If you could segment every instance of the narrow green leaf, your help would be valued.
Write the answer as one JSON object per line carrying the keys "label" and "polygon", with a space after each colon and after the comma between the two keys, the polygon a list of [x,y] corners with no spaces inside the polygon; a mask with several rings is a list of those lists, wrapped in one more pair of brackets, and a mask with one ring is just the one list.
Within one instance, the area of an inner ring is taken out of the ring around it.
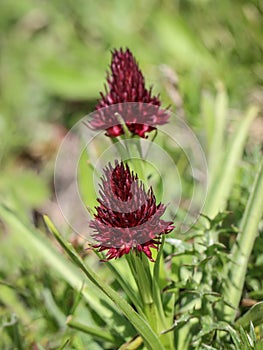
{"label": "narrow green leaf", "polygon": [[55,318],[58,324],[62,329],[65,328],[66,317],[60,309],[56,303],[50,290],[51,289],[46,288],[45,287],[41,293],[45,307],[49,313],[51,315]]}
{"label": "narrow green leaf", "polygon": [[241,340],[242,345],[243,349],[245,345],[245,349],[249,350],[253,350],[253,344],[252,340],[249,335],[249,334],[245,332],[245,330],[241,327],[240,326],[239,332]]}
{"label": "narrow green leaf", "polygon": [[211,149],[211,145],[213,141],[214,129],[215,122],[214,113],[214,96],[211,96],[209,93],[205,92],[202,94],[201,101],[201,114],[203,119],[202,123],[205,131],[206,139],[206,147],[208,152],[210,153],[209,150]]}
{"label": "narrow green leaf", "polygon": [[257,339],[256,332],[255,334],[255,329],[253,324],[252,321],[250,321],[249,334],[254,343],[256,343]]}
{"label": "narrow green leaf", "polygon": [[[258,234],[258,226],[263,214],[263,158],[260,164],[259,163],[258,169],[251,192],[240,226],[239,234],[238,234],[236,242],[232,249],[232,258],[227,267],[226,273],[229,281],[228,285],[226,286],[224,294],[227,301],[237,309],[242,294],[248,262],[254,245],[255,240]],[[235,314],[235,310],[229,308],[229,316],[231,320],[234,320]]]}
{"label": "narrow green leaf", "polygon": [[220,169],[221,165],[222,158],[224,154],[224,144],[226,136],[226,124],[227,110],[228,100],[226,92],[222,83],[219,83],[217,89],[218,90],[214,106],[214,122],[213,137],[211,142],[211,146],[209,152],[209,158],[208,162],[209,168],[209,179],[210,183],[212,182],[215,174],[218,169]]}
{"label": "narrow green leaf", "polygon": [[251,321],[254,327],[255,327],[263,323],[263,301],[261,301],[254,305],[241,317],[236,321],[237,326],[241,326],[245,329],[249,329],[250,325],[250,323]]}
{"label": "narrow green leaf", "polygon": [[83,283],[81,289],[78,291],[74,299],[74,301],[69,313],[72,315],[76,312],[75,311],[77,308],[82,298],[83,289],[85,285],[83,281]]}
{"label": "narrow green leaf", "polygon": [[62,350],[66,349],[67,345],[69,345],[70,341],[70,339],[65,339],[67,340],[63,342],[61,346],[60,346],[58,350]]}
{"label": "narrow green leaf", "polygon": [[217,88],[217,94],[215,104],[216,127],[216,132],[219,132],[218,141],[220,142],[218,146],[223,147],[225,128],[226,130],[226,121],[228,102],[228,98],[224,87],[222,83],[218,83]]}
{"label": "narrow green leaf", "polygon": [[96,327],[91,327],[76,321],[72,319],[73,318],[69,316],[67,321],[67,325],[71,328],[78,330],[85,333],[89,334],[98,339],[113,343],[114,345],[116,341],[116,340],[111,334],[104,329],[103,329]]}
{"label": "narrow green leaf", "polygon": [[205,204],[204,213],[208,216],[213,218],[218,212],[224,210],[228,198],[233,185],[238,164],[242,156],[246,140],[251,123],[256,117],[258,112],[258,107],[252,106],[248,111],[246,115],[240,122],[238,128],[232,137],[232,141],[228,145],[223,158],[221,161],[221,165],[210,186],[208,193],[207,199]]}
{"label": "narrow green leaf", "polygon": [[239,336],[236,330],[228,324],[226,327],[226,328],[229,333],[236,348],[236,350],[239,350],[241,345],[240,346],[241,342]]}

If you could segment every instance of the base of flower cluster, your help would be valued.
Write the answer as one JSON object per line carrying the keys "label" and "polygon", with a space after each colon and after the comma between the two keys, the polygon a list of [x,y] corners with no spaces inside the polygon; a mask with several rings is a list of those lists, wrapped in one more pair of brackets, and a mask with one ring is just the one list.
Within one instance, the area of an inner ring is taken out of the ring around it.
{"label": "base of flower cluster", "polygon": [[98,244],[93,245],[93,248],[98,249],[98,253],[103,251],[108,250],[106,254],[106,258],[101,260],[103,262],[109,261],[110,260],[119,258],[126,254],[128,254],[132,251],[133,252],[142,252],[148,257],[150,261],[154,262],[154,260],[152,256],[152,253],[150,248],[158,249],[158,246],[162,243],[158,240],[151,240],[151,241],[141,244],[137,244],[133,246],[128,245],[124,245],[120,247],[117,248],[113,247],[109,247]]}

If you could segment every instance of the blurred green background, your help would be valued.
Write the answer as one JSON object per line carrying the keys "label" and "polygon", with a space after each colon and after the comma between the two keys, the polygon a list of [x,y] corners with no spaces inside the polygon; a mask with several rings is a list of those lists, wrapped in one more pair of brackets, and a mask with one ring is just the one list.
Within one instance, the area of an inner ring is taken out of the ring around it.
{"label": "blurred green background", "polygon": [[[251,103],[263,106],[263,1],[257,0],[218,1],[206,0],[142,0],[111,1],[73,0],[0,0],[0,143],[0,185],[1,201],[19,212],[21,217],[38,222],[38,212],[50,204],[47,199],[52,197],[52,185],[53,165],[58,147],[67,130],[78,120],[93,110],[105,82],[106,70],[110,62],[110,49],[128,46],[137,59],[146,78],[147,86],[153,84],[155,93],[161,92],[162,102],[176,111],[174,92],[182,99],[184,105],[176,107],[183,110],[187,121],[202,139],[203,127],[203,107],[212,106],[217,91],[226,90],[229,102],[228,120],[238,118],[240,114]],[[46,350],[56,348],[58,340],[55,335],[61,330],[61,319],[51,311],[53,307],[38,307],[43,299],[48,303],[54,301],[48,293],[42,295],[40,290],[51,290],[56,303],[67,313],[67,302],[63,304],[65,290],[71,295],[70,287],[60,285],[56,291],[53,281],[41,264],[32,265],[37,260],[29,255],[9,236],[7,226],[0,224],[0,281],[10,292],[0,287],[0,314],[3,330],[11,313],[15,311],[22,319],[22,323],[27,325],[35,319],[41,318],[31,335],[27,328],[22,330],[28,344],[35,344],[39,341]],[[251,130],[251,143],[261,147],[263,140],[262,114],[256,120]],[[7,340],[4,349],[12,349]]]}
{"label": "blurred green background", "polygon": [[10,155],[17,154],[37,140],[48,138],[49,131],[47,124],[61,124],[68,127],[85,114],[92,111],[105,80],[105,71],[110,61],[110,48],[129,47],[137,58],[145,75],[148,86],[154,82],[155,92],[161,91],[164,103],[171,101],[165,92],[160,65],[166,64],[179,75],[181,92],[183,97],[187,116],[194,124],[198,124],[201,95],[205,90],[213,91],[217,82],[222,81],[228,91],[231,107],[241,109],[252,100],[262,103],[262,95],[263,67],[262,62],[263,40],[262,1],[224,1],[217,2],[205,0],[179,1],[71,1],[14,1],[2,0],[0,20],[1,32],[1,60],[0,64],[1,82],[1,166],[5,166]]}
{"label": "blurred green background", "polygon": [[[154,93],[160,92],[164,105],[174,104],[169,95],[169,86],[176,74],[179,79],[179,87],[188,121],[193,127],[202,128],[202,96],[207,93],[213,95],[215,91],[221,87],[220,82],[225,86],[229,97],[231,109],[240,111],[251,101],[263,105],[263,67],[262,63],[263,39],[263,1],[240,1],[231,2],[223,0],[219,2],[206,0],[166,1],[92,1],[80,0],[28,1],[1,0],[0,25],[1,30],[0,93],[1,173],[0,188],[4,193],[21,183],[15,194],[27,204],[38,204],[47,194],[47,190],[41,180],[33,178],[32,167],[38,171],[42,170],[42,161],[53,156],[65,131],[83,116],[92,111],[105,81],[106,70],[110,62],[110,49],[129,46],[139,62],[146,78],[147,85],[154,84]],[[28,193],[26,189],[28,181],[39,190]],[[43,177],[51,175],[44,168]],[[19,173],[23,166],[23,174]]]}

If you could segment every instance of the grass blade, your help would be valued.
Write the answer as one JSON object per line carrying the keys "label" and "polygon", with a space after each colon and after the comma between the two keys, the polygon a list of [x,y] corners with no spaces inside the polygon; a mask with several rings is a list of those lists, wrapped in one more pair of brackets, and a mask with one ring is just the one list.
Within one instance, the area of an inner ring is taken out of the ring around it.
{"label": "grass blade", "polygon": [[102,340],[115,344],[116,343],[116,339],[108,332],[104,329],[103,329],[96,327],[91,327],[78,322],[72,319],[72,317],[68,317],[67,324],[69,327],[80,331],[90,335],[92,335],[92,337]]}
{"label": "grass blade", "polygon": [[226,135],[226,124],[227,110],[228,100],[226,92],[223,85],[219,83],[217,88],[218,92],[214,104],[214,109],[213,113],[214,123],[211,145],[209,151],[209,158],[208,162],[209,166],[209,181],[212,183],[214,176],[220,167],[221,162],[224,155],[224,142]]}
{"label": "grass blade", "polygon": [[59,348],[58,350],[62,350],[66,349],[66,348],[69,344],[70,343],[70,339],[66,339],[66,341],[62,343],[62,344]]}
{"label": "grass blade", "polygon": [[234,182],[236,172],[238,163],[242,156],[245,143],[251,122],[254,120],[257,115],[258,111],[257,107],[252,106],[249,110],[246,115],[241,121],[239,126],[236,132],[233,136],[232,140],[229,144],[222,161],[222,165],[216,175],[209,189],[204,211],[206,215],[212,218],[220,211],[225,209],[225,206]]}
{"label": "grass blade", "polygon": [[263,323],[263,301],[261,302],[259,302],[251,307],[248,312],[247,312],[241,317],[236,321],[237,326],[241,326],[245,329],[249,329],[250,325],[250,322],[252,322],[254,327],[255,327]]}
{"label": "grass blade", "polygon": [[[232,249],[232,260],[228,266],[229,283],[225,290],[225,294],[226,300],[236,308],[238,307],[242,292],[249,258],[251,254],[258,231],[258,226],[263,214],[263,158],[259,165],[258,170],[248,202],[240,225],[240,230],[235,244]],[[229,313],[230,319],[234,320],[235,314],[235,310],[229,309]]]}

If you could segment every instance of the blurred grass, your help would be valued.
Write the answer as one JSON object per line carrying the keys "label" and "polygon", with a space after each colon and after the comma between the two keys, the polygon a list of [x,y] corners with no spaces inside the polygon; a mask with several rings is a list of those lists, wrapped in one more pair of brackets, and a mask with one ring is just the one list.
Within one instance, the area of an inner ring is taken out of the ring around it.
{"label": "blurred grass", "polygon": [[[25,220],[33,220],[34,210],[42,211],[52,194],[52,174],[54,161],[60,142],[67,130],[79,119],[93,110],[103,86],[112,48],[129,47],[136,57],[145,75],[147,85],[154,84],[154,92],[160,92],[164,105],[172,104],[161,69],[163,63],[177,73],[187,121],[197,133],[207,154],[212,143],[211,137],[213,128],[214,105],[221,102],[226,125],[231,130],[230,121],[238,121],[250,102],[263,106],[263,2],[259,0],[240,0],[236,1],[182,0],[107,1],[63,0],[46,1],[22,0],[2,0],[0,4],[0,134],[1,138],[0,159],[0,201],[18,211]],[[0,285],[0,345],[4,349],[11,349],[11,338],[6,330],[6,325],[11,319],[23,342],[22,349],[27,349],[36,344],[37,348],[53,349],[70,339],[72,348],[82,349],[88,337],[91,349],[101,349],[100,345],[86,335],[79,335],[62,327],[60,309],[66,316],[71,305],[73,292],[67,281],[60,279],[51,270],[46,273],[47,265],[29,254],[5,223],[0,224],[0,279],[5,283]],[[245,151],[245,157],[235,180],[234,189],[228,204],[238,219],[253,180],[252,174],[261,155],[262,138],[255,138],[253,133],[250,142]],[[251,265],[246,287],[250,296],[262,298],[262,281]],[[262,239],[258,238],[255,253],[251,260],[258,266],[262,266]],[[86,160],[84,156],[80,165],[83,198],[88,197],[83,174]],[[50,304],[58,306],[57,313],[51,314]],[[213,164],[218,160],[213,154],[209,156]],[[11,317],[13,312],[19,315],[18,321]],[[87,169],[87,181],[93,174]],[[220,144],[224,148],[224,141],[221,137]],[[65,304],[63,290],[67,292]],[[47,304],[40,305],[45,298]],[[93,314],[86,306],[86,312]]]}

